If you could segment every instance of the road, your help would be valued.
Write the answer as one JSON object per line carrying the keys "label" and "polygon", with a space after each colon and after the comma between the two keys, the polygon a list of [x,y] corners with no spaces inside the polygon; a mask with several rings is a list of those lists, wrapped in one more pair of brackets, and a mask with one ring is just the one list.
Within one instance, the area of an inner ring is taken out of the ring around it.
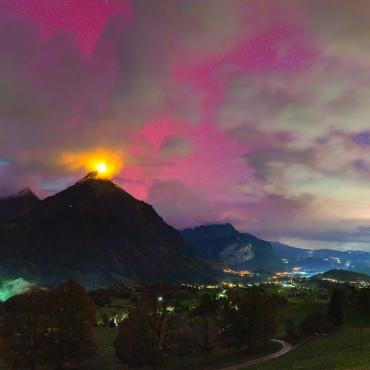
{"label": "road", "polygon": [[276,339],[272,339],[270,340],[278,343],[281,344],[282,348],[278,351],[268,355],[251,360],[243,362],[233,365],[229,366],[219,369],[220,370],[237,370],[244,369],[256,364],[272,359],[279,357],[289,352],[293,349],[296,348],[292,346],[292,345],[285,341]]}

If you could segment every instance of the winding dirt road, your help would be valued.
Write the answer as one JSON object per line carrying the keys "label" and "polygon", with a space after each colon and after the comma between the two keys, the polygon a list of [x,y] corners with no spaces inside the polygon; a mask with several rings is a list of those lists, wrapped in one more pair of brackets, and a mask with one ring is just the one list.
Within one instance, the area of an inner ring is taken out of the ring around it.
{"label": "winding dirt road", "polygon": [[276,339],[272,339],[270,340],[278,343],[281,344],[282,348],[278,351],[268,355],[251,360],[243,362],[233,365],[229,366],[219,369],[220,370],[237,370],[244,369],[256,364],[272,359],[279,357],[289,352],[293,349],[296,348],[292,346],[292,345],[285,341]]}

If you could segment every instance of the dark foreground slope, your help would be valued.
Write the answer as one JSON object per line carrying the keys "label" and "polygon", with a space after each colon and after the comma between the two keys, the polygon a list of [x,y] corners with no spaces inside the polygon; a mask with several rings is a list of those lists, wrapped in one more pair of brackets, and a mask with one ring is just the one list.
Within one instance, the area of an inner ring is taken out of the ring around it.
{"label": "dark foreground slope", "polygon": [[13,274],[19,273],[48,284],[71,277],[80,279],[86,286],[93,288],[110,285],[116,280],[126,279],[143,282],[165,281],[172,282],[207,280],[211,277],[210,269],[188,251],[180,234],[160,217],[150,205],[136,199],[110,181],[95,178],[94,173],[63,191],[41,201],[24,218],[11,222],[1,222],[0,227],[0,267]]}
{"label": "dark foreground slope", "polygon": [[276,257],[270,242],[265,241],[247,233],[241,233],[234,228],[231,224],[218,224],[214,225],[209,225],[201,226],[191,229],[186,229],[182,231],[182,235],[193,252],[210,262],[237,270],[249,270],[254,271],[258,270],[273,271],[280,270],[282,266],[278,258]]}

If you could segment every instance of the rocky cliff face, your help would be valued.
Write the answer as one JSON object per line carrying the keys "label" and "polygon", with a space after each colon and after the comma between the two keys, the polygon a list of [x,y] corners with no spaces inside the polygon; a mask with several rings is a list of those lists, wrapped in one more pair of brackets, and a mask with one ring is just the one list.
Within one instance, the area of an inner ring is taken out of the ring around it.
{"label": "rocky cliff face", "polygon": [[280,270],[281,266],[280,262],[276,256],[270,242],[265,241],[249,234],[239,232],[230,224],[219,224],[217,225],[207,225],[198,227],[191,229],[186,229],[181,232],[187,243],[194,253],[200,256],[210,262],[237,270],[255,270],[262,269],[268,271]]}

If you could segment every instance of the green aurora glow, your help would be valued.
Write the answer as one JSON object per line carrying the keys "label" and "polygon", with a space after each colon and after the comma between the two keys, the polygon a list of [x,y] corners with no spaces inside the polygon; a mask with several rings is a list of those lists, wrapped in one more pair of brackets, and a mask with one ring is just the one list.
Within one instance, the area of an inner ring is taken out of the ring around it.
{"label": "green aurora glow", "polygon": [[10,280],[5,280],[0,282],[0,301],[5,301],[15,295],[22,293],[28,289],[31,285],[28,281],[22,278],[16,278],[18,279]]}

